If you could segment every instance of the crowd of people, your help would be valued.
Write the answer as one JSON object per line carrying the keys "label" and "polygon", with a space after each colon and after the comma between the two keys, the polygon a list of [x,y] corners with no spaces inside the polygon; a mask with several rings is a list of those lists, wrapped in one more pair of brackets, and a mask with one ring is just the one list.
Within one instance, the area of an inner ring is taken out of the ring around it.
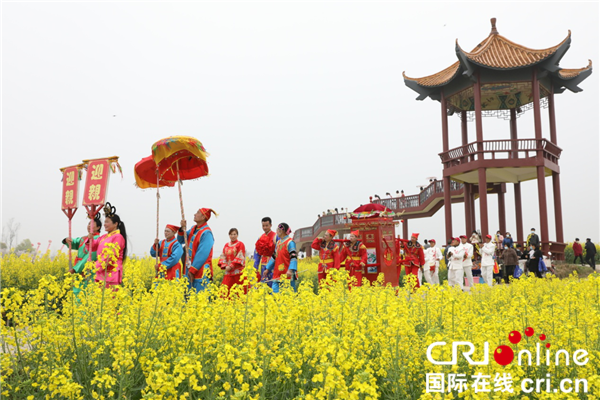
{"label": "crowd of people", "polygon": [[[424,246],[418,242],[419,234],[413,233],[410,240],[396,239],[398,277],[403,267],[407,276],[411,276],[416,289],[425,281],[431,284],[440,284],[439,271],[440,261],[444,258],[448,271],[448,285],[461,287],[474,285],[475,279],[492,286],[495,281],[509,283],[511,277],[517,279],[524,273],[531,273],[540,279],[547,269],[540,246],[540,238],[532,227],[524,249],[513,241],[510,233],[482,236],[474,230],[470,237],[463,235],[451,239],[443,252],[434,239],[424,240]],[[186,277],[189,283],[189,288],[197,292],[206,289],[214,274],[212,263],[214,238],[208,222],[215,211],[209,208],[200,208],[194,215],[194,225],[188,229],[186,221],[182,220],[179,226],[168,224],[164,230],[165,240],[155,239],[149,254],[157,258],[156,277],[170,280]],[[88,235],[72,239],[66,238],[62,242],[78,253],[70,272],[82,274],[91,249],[92,261],[96,263],[92,280],[114,289],[123,282],[123,263],[127,256],[127,235],[125,225],[112,205],[108,202],[104,208],[105,219],[104,225],[98,217],[88,225]],[[257,281],[269,285],[275,293],[279,292],[281,284],[287,280],[295,290],[298,277],[298,252],[288,224],[281,222],[273,232],[271,217],[261,219],[263,233],[256,242],[253,259]],[[328,229],[322,237],[316,237],[310,247],[319,252],[318,278],[321,285],[331,271],[345,268],[353,279],[351,285],[361,287],[368,263],[366,246],[360,242],[360,231],[352,231],[347,240],[336,240],[337,231]],[[229,231],[229,241],[224,247],[216,265],[225,272],[222,283],[229,290],[235,285],[242,285],[244,291],[248,290],[249,284],[245,282],[243,274],[246,264],[246,246],[238,239],[239,231],[232,227]],[[596,248],[588,237],[585,246],[587,263],[595,269]],[[573,246],[575,257],[583,263],[583,248],[577,238]],[[74,290],[76,294],[83,289],[89,280],[85,280]],[[106,233],[100,236],[102,224]]]}
{"label": "crowd of people", "polygon": [[[165,240],[156,239],[150,249],[150,255],[157,258],[156,277],[170,280],[186,277],[189,283],[189,288],[197,292],[206,289],[214,274],[212,265],[214,242],[214,237],[208,223],[212,215],[216,215],[215,211],[209,208],[201,208],[194,215],[194,225],[188,230],[186,220],[181,221],[179,226],[168,224],[164,230]],[[74,290],[77,295],[92,280],[107,287],[117,288],[123,281],[123,263],[127,256],[127,236],[124,223],[116,213],[116,208],[107,203],[104,209],[105,219],[104,226],[106,234],[100,236],[101,221],[98,217],[88,225],[88,235],[73,239],[65,238],[62,242],[78,252],[71,273],[83,274],[85,265],[88,261],[90,250],[95,267],[90,279],[84,280],[82,284]],[[281,280],[289,280],[295,290],[297,277],[297,253],[295,244],[289,235],[291,231],[288,224],[282,223],[272,232],[272,218],[266,217],[261,220],[263,233],[256,243],[254,257],[257,280],[268,284],[275,292],[279,292]],[[242,285],[245,292],[249,285],[243,281],[242,275],[246,264],[246,249],[244,243],[238,240],[239,231],[232,227],[229,231],[230,240],[224,247],[217,264],[224,272],[222,284],[230,290],[234,285]],[[105,251],[108,247],[111,251]]]}

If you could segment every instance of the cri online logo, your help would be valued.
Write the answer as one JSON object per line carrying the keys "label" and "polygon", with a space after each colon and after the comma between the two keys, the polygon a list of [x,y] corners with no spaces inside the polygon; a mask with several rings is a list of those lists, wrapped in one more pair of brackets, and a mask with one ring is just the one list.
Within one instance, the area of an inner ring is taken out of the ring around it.
{"label": "cri online logo", "polygon": [[[469,365],[489,365],[489,343],[484,341],[484,359],[481,361],[475,361],[470,357],[475,351],[475,346],[470,342],[466,341],[452,342],[452,361],[439,361],[433,359],[432,354],[434,348],[440,346],[445,346],[447,342],[435,342],[428,346],[427,353],[427,358],[430,363],[437,365],[456,365],[458,361],[458,346],[466,346],[470,349],[462,352],[463,357],[468,361]],[[495,363],[505,366],[513,362],[515,355],[513,349],[507,345],[501,345],[496,348],[493,355]],[[579,349],[574,352],[572,358],[573,362],[579,366],[583,366],[589,361],[587,350]],[[570,356],[568,350],[560,349],[555,354],[555,365],[560,365],[560,356],[564,355],[565,364],[569,366],[570,360]],[[525,349],[518,352],[518,365],[522,365],[522,358],[527,357],[527,365],[533,365],[531,351]],[[508,336],[508,340],[513,344],[517,344],[521,342],[522,336],[520,332],[516,331],[512,331]],[[542,351],[539,341],[536,346],[536,365],[541,365]],[[550,366],[550,343],[545,343],[546,350],[545,359],[545,364]],[[532,337],[535,333],[533,328],[527,327],[524,332],[527,337]],[[546,341],[546,335],[540,334],[538,337],[541,343]]]}

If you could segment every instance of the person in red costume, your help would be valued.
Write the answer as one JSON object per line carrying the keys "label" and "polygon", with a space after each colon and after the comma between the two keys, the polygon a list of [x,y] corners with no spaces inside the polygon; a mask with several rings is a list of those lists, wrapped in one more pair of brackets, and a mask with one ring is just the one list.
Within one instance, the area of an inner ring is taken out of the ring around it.
{"label": "person in red costume", "polygon": [[405,257],[403,261],[403,265],[405,266],[405,272],[407,276],[410,274],[415,276],[416,280],[415,289],[420,287],[419,276],[419,272],[425,263],[424,254],[423,248],[418,241],[419,233],[413,233],[411,236],[411,240],[407,242],[403,242],[404,246],[404,253]]}
{"label": "person in red costume", "polygon": [[[219,258],[218,265],[225,273],[222,284],[227,287],[229,292],[234,285],[241,283],[242,273],[245,266],[245,246],[238,238],[239,233],[236,227],[229,230],[230,242],[224,245],[223,252]],[[247,287],[244,285],[244,293],[247,293]]]}
{"label": "person in red costume", "polygon": [[359,231],[352,231],[350,235],[350,242],[345,242],[341,252],[341,259],[346,261],[345,267],[349,272],[350,276],[355,278],[354,286],[362,286],[362,279],[365,272],[365,267],[367,263],[367,249],[365,245],[358,241]]}
{"label": "person in red costume", "polygon": [[[255,245],[254,260],[254,266],[257,270],[257,281],[260,282],[267,265],[275,250],[276,243],[278,239],[276,232],[271,230],[272,225],[272,221],[270,217],[264,217],[261,222],[262,224],[263,233],[257,241]],[[267,273],[266,278],[268,286],[272,288],[272,273]]]}
{"label": "person in red costume", "polygon": [[338,245],[333,240],[338,231],[333,230],[327,230],[322,238],[316,237],[311,245],[312,249],[318,250],[320,260],[318,268],[318,278],[319,284],[326,279],[328,271],[333,268],[339,270],[340,266],[340,254]]}

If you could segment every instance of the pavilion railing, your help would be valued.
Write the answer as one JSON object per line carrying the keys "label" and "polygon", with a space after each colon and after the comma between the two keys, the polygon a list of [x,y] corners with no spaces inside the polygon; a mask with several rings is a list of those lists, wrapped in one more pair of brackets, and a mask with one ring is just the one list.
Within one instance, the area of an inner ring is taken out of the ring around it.
{"label": "pavilion railing", "polygon": [[562,149],[547,139],[505,139],[503,140],[487,140],[480,142],[474,142],[440,153],[440,157],[445,167],[450,167],[474,161],[477,159],[514,159],[535,158],[540,151],[544,158],[556,163],[560,157]]}
{"label": "pavilion railing", "polygon": [[[397,212],[405,210],[418,209],[432,197],[438,194],[443,194],[444,190],[443,181],[435,181],[423,188],[420,194],[393,198],[380,199],[371,201],[374,203],[383,205],[393,211]],[[297,229],[294,233],[294,239],[311,238],[323,227],[339,226],[350,222],[344,218],[348,215],[344,213],[326,215],[319,217],[313,226],[304,228]],[[464,185],[455,181],[451,181],[451,192],[459,191],[463,189]]]}

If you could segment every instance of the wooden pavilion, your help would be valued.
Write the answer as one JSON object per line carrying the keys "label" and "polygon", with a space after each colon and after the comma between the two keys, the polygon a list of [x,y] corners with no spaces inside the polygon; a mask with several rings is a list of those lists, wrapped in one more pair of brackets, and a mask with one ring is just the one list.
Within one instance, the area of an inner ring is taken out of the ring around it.
{"label": "wooden pavilion", "polygon": [[[567,89],[575,93],[582,91],[578,85],[592,73],[592,64],[580,69],[563,69],[558,64],[570,46],[571,32],[557,45],[544,49],[531,49],[511,41],[499,34],[496,25],[496,18],[491,18],[492,28],[489,36],[468,53],[456,42],[457,62],[439,72],[420,78],[410,78],[403,73],[405,84],[419,94],[417,101],[429,98],[441,102],[443,149],[440,155],[443,167],[446,238],[452,237],[451,180],[464,184],[464,198],[467,232],[475,230],[475,196],[479,197],[480,226],[482,235],[489,234],[487,196],[489,187],[513,183],[516,214],[517,241],[525,241],[522,217],[521,182],[537,179],[540,224],[539,233],[543,252],[551,251],[560,257],[564,251],[564,243],[559,160],[562,151],[557,142],[554,95],[562,93]],[[501,140],[483,140],[483,116],[494,116],[508,119],[510,138]],[[548,216],[545,180],[546,176],[552,176],[556,240],[550,241],[548,227]],[[533,108],[534,118],[534,137],[517,137],[517,115]],[[461,118],[462,146],[449,149],[448,117],[455,114]],[[498,195],[499,228],[502,233],[506,233],[506,222],[504,190],[499,190]],[[542,106],[547,106],[549,122],[549,138],[542,135]],[[475,119],[476,141],[468,143],[467,121]]]}

